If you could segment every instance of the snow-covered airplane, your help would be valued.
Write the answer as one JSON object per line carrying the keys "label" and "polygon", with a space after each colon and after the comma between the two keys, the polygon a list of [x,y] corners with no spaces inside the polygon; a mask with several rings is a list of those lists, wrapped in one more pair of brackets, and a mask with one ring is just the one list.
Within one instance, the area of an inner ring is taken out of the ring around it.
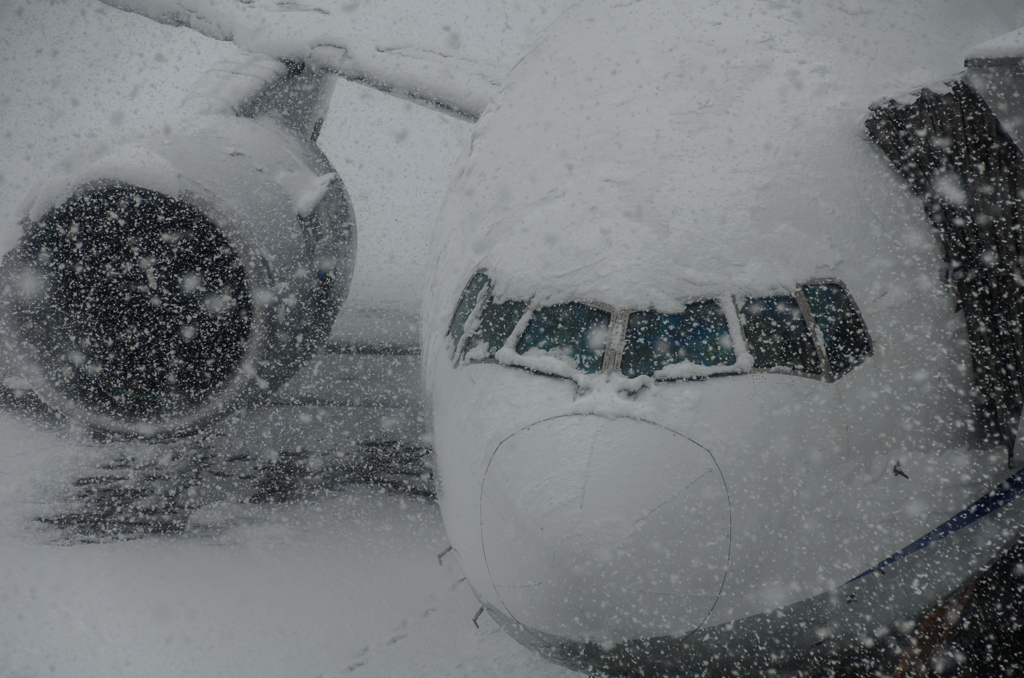
{"label": "snow-covered airplane", "polygon": [[[981,572],[1020,539],[1024,521],[1019,453],[1007,457],[1020,414],[1019,243],[1021,148],[1006,135],[1019,133],[1024,32],[971,49],[1024,23],[1017,3],[757,2],[608,1],[579,3],[562,15],[508,77],[497,100],[481,119],[439,216],[422,316],[425,380],[432,405],[439,499],[449,539],[483,606],[512,636],[558,662],[593,673],[648,675],[750,675],[765,671],[885,670],[905,675],[925,669]],[[901,80],[909,94],[884,97]]]}
{"label": "snow-covered airplane", "polygon": [[182,0],[120,0],[112,4],[381,89],[463,118],[479,120],[439,217],[422,312],[424,376],[432,411],[438,499],[451,545],[483,607],[517,640],[557,662],[586,672],[617,675],[697,675],[863,671],[905,676],[925,673],[989,568],[1018,543],[1024,527],[1017,428],[1021,409],[1019,295],[1022,58],[1024,17],[1016,2],[895,3],[873,0],[815,2],[607,0],[577,3],[555,21],[501,83],[435,53],[361,48],[343,35],[313,39],[310,25],[246,24],[263,7]]}

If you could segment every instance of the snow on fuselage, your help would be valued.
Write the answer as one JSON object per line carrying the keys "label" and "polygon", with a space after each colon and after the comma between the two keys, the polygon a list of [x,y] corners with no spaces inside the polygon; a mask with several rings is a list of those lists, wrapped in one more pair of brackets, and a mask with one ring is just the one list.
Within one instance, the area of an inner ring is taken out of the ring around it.
{"label": "snow on fuselage", "polygon": [[[610,648],[632,639],[685,636],[797,603],[838,588],[946,520],[1008,475],[1004,454],[965,451],[971,440],[971,369],[961,315],[954,312],[937,243],[920,207],[864,134],[862,122],[871,101],[890,91],[957,70],[967,47],[1017,27],[1011,3],[894,6],[884,2],[786,3],[584,2],[563,15],[511,74],[497,103],[481,118],[439,218],[423,312],[425,381],[432,408],[440,504],[448,534],[467,578],[486,607],[521,639],[543,649],[564,641]],[[716,371],[691,364],[629,379],[616,359],[591,368],[562,354],[523,350],[533,314],[582,303],[609,314],[597,353],[622,339],[631,310],[683,317],[696,302],[716,303],[729,328],[722,336],[733,362]],[[798,299],[806,319],[809,286],[841,283],[865,324],[871,348],[832,381],[810,369],[758,368],[740,326],[749,300]],[[490,285],[454,334],[472,336],[487,298],[524,310],[501,351],[469,347],[450,335],[464,289],[482,271]],[[975,570],[949,566],[898,613],[913,619],[954,590]],[[996,556],[1002,541],[978,548],[974,568]],[[578,667],[601,665],[580,657]]]}

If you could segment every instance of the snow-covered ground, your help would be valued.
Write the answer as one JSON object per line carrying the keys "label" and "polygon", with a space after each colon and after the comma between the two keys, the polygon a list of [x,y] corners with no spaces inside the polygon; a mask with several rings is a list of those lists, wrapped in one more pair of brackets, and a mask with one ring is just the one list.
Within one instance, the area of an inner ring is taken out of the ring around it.
{"label": "snow-covered ground", "polygon": [[447,545],[436,506],[429,499],[357,485],[310,500],[209,510],[193,529],[181,535],[99,543],[61,543],[59,532],[34,520],[53,508],[52,499],[78,470],[104,457],[105,447],[92,446],[75,435],[44,429],[10,414],[0,414],[0,669],[3,678],[46,676],[106,677],[265,676],[546,676],[569,675],[521,648],[484,615],[477,630],[472,621],[478,605],[451,556],[439,568],[437,556]]}
{"label": "snow-covered ground", "polygon": [[430,494],[429,464],[422,464],[423,428],[416,356],[321,354],[268,404],[228,419],[201,436],[157,444],[99,439],[43,411],[0,408],[0,677],[213,676],[570,676],[519,646],[484,615],[473,625],[478,605],[452,554],[437,562],[447,543],[437,508]]}
{"label": "snow-covered ground", "polygon": [[[430,482],[412,473],[407,492],[353,483],[353,464],[375,444],[416,455],[424,445],[416,356],[329,356],[296,378],[274,403],[221,424],[210,436],[164,445],[100,441],[49,417],[0,408],[0,677],[69,676],[466,676],[569,675],[517,645],[485,615],[473,624],[478,605],[450,554],[439,568],[437,556],[447,545],[438,510],[424,490]],[[60,159],[80,148],[160,132],[187,91],[211,63],[230,56],[236,47],[113,9],[93,1],[0,0],[0,254],[15,246],[20,203]],[[358,262],[350,302],[334,329],[336,342],[414,346],[423,262],[433,221],[448,181],[449,171],[470,133],[466,124],[356,85],[340,82],[319,143],[342,174],[355,204],[359,228]],[[286,462],[305,470],[300,479],[275,495],[272,471]],[[132,528],[132,516],[163,517]],[[88,524],[100,503],[106,521]],[[68,527],[63,530],[38,520],[43,516]],[[148,528],[162,533],[137,539]]]}

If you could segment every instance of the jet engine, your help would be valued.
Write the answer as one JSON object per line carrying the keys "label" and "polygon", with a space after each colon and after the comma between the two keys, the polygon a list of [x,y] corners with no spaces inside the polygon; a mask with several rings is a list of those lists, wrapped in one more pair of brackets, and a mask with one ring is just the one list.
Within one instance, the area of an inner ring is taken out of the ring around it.
{"label": "jet engine", "polygon": [[348,194],[329,161],[315,143],[333,87],[334,77],[310,65],[254,55],[211,69],[186,104],[187,131],[102,150],[69,161],[25,203],[22,239],[0,265],[0,323],[6,357],[47,405],[97,430],[140,437],[188,433],[252,402],[283,384],[327,337],[348,289],[354,262],[356,231]]}

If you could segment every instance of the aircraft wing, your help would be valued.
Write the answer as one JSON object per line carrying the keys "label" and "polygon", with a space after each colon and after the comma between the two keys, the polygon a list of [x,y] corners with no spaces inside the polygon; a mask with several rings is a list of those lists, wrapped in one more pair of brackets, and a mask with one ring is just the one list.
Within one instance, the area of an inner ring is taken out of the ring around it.
{"label": "aircraft wing", "polygon": [[411,3],[400,0],[151,0],[101,0],[110,6],[142,15],[161,23],[189,27],[211,38],[233,42],[243,49],[277,58],[311,61],[346,79],[359,82],[419,104],[431,106],[460,117],[476,120],[493,97],[508,71],[523,56],[539,35],[572,0],[493,0],[484,11],[471,0],[440,0],[428,3]]}

